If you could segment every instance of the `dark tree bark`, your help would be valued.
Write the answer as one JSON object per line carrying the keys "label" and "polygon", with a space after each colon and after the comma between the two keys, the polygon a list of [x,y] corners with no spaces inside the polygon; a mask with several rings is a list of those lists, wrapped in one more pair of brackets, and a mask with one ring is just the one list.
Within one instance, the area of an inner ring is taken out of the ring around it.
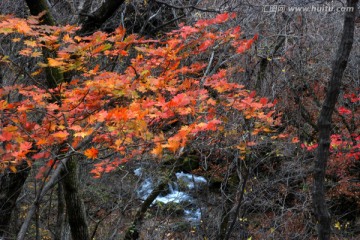
{"label": "dark tree bark", "polygon": [[66,169],[63,170],[62,174],[64,178],[62,182],[63,184],[66,205],[69,224],[71,229],[72,240],[73,239],[90,240],[90,237],[86,217],[85,208],[79,191],[78,168],[78,162],[77,164],[78,159],[72,158],[66,163]]}
{"label": "dark tree bark", "polygon": [[4,238],[5,239],[7,238],[10,227],[11,216],[14,208],[15,208],[17,199],[28,176],[30,169],[25,161],[24,163],[17,168],[17,173],[8,172],[3,174],[0,179],[0,239]]}
{"label": "dark tree bark", "polygon": [[[36,16],[43,12],[45,12],[41,19],[42,21],[41,23],[45,25],[54,26],[57,24],[52,16],[47,4],[46,0],[25,0],[31,14],[32,15]],[[58,68],[48,67],[45,70],[46,74],[47,86],[49,88],[55,88],[59,83],[63,82],[64,78],[63,74]],[[44,59],[47,63],[47,58],[54,58],[56,57],[55,53],[52,52],[46,48],[43,48],[42,51],[44,58]]]}
{"label": "dark tree bark", "polygon": [[348,59],[352,48],[354,36],[354,22],[356,14],[356,9],[358,0],[348,0],[347,3],[348,7],[352,7],[353,11],[345,13],[344,27],[341,40],[332,69],[332,74],[327,89],[326,96],[318,120],[319,137],[318,142],[319,143],[316,161],[315,160],[313,195],[313,202],[314,210],[318,223],[317,227],[318,229],[318,238],[321,240],[326,240],[330,239],[331,231],[331,218],[325,200],[325,188],[324,184],[325,180],[325,174],[329,152],[330,143],[331,125],[332,114],[334,110],[340,90],[342,78],[344,72],[346,68]]}
{"label": "dark tree bark", "polygon": [[65,228],[66,222],[66,217],[65,210],[66,212],[63,186],[60,182],[58,185],[57,194],[58,197],[57,221],[55,232],[54,240],[62,240],[64,235]]}
{"label": "dark tree bark", "polygon": [[81,13],[82,15],[86,15],[86,16],[82,22],[79,23],[83,26],[82,27],[78,32],[79,35],[87,35],[91,34],[100,28],[105,21],[109,19],[116,11],[125,1],[126,0],[106,0],[96,11],[90,14],[91,13]]}
{"label": "dark tree bark", "polygon": [[52,26],[56,25],[55,21],[52,16],[49,10],[46,0],[25,0],[28,7],[30,11],[31,15],[36,16],[45,11],[45,13],[43,17],[42,18],[42,24],[46,25],[50,25]]}

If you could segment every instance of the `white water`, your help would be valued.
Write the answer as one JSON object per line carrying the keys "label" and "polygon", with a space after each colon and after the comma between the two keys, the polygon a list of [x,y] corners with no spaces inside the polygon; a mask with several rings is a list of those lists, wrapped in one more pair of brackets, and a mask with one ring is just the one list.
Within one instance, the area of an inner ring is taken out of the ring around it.
{"label": "white water", "polygon": [[134,170],[134,174],[139,177],[142,175],[142,168],[138,168]]}
{"label": "white water", "polygon": [[173,191],[171,192],[165,196],[158,196],[154,201],[154,202],[158,201],[159,202],[166,203],[164,204],[172,202],[177,203],[183,202],[191,199],[191,198],[187,193],[178,191]]}
{"label": "white water", "polygon": [[186,210],[184,211],[185,217],[185,219],[191,222],[200,222],[201,218],[201,213],[200,208],[196,208],[198,209]]}
{"label": "white water", "polygon": [[[165,204],[170,203],[175,203],[190,202],[196,205],[196,201],[189,193],[179,190],[178,183],[174,182],[169,184],[169,193],[164,196],[159,196],[155,199],[153,203],[160,202]],[[203,177],[185,173],[181,172],[176,173],[177,180],[180,181],[185,184],[188,190],[191,190],[198,186],[200,186],[207,183],[206,179]],[[138,196],[143,200],[144,200],[150,195],[153,190],[154,186],[152,179],[146,178],[137,191]],[[199,208],[194,208],[196,209],[190,208],[192,209],[184,209],[184,214],[185,219],[191,222],[199,222],[201,219],[201,212]],[[134,170],[134,174],[139,177],[143,174],[143,169],[139,168]]]}
{"label": "white water", "polygon": [[200,185],[198,184],[203,184],[207,183],[206,179],[204,177],[200,176],[196,176],[191,174],[188,174],[181,172],[177,173],[176,172],[176,176],[178,180],[180,180],[184,181],[189,189],[193,189],[195,188],[195,184]]}

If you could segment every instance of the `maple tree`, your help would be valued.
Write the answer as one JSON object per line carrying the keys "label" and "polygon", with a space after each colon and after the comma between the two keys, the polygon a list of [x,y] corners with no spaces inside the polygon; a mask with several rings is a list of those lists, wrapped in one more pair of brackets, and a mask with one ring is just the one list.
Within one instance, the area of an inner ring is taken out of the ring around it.
{"label": "maple tree", "polygon": [[[240,150],[240,158],[244,159],[250,148],[263,140],[262,135],[268,135],[272,132],[270,128],[279,124],[279,118],[275,119],[274,104],[264,98],[258,98],[254,92],[249,91],[229,78],[236,69],[228,68],[219,69],[216,73],[208,74],[206,61],[189,62],[189,58],[194,55],[200,56],[210,50],[215,50],[222,46],[229,46],[235,54],[241,54],[250,48],[257,36],[250,39],[242,39],[242,33],[239,27],[218,31],[216,27],[234,18],[235,14],[223,13],[212,19],[199,21],[193,26],[182,26],[158,40],[141,38],[134,34],[126,35],[125,29],[119,27],[112,33],[97,32],[87,37],[76,36],[77,26],[55,26],[41,25],[41,16],[20,19],[12,16],[1,16],[0,34],[10,37],[12,42],[23,47],[18,53],[26,58],[33,59],[38,63],[34,71],[26,73],[31,82],[27,84],[10,84],[2,87],[0,94],[1,123],[0,138],[3,142],[3,146],[0,150],[1,159],[0,170],[9,169],[16,173],[16,166],[26,161],[29,167],[41,160],[46,162],[39,172],[36,178],[47,180],[53,169],[61,167],[60,161],[68,159],[72,156],[84,156],[94,161],[94,168],[91,172],[95,178],[112,171],[129,160],[138,159],[147,154],[159,159],[163,154],[172,155],[181,155],[187,144],[205,132],[218,132],[222,134],[228,132],[224,112],[242,115],[247,122],[252,122],[251,127],[230,133],[235,142],[232,148]],[[47,88],[44,82],[44,71],[53,67],[64,73],[71,72],[76,74],[68,82],[58,79],[58,84],[53,88]],[[10,57],[3,55],[0,62],[10,67],[17,67]],[[44,60],[44,49],[53,53]],[[176,124],[171,130],[164,130],[165,126]]]}
{"label": "maple tree", "polygon": [[[46,48],[57,53],[57,58],[48,58],[45,64],[39,58],[38,69],[30,74],[35,83],[28,85],[16,85],[6,86],[1,89],[2,130],[0,136],[6,145],[2,150],[2,169],[8,167],[14,171],[14,166],[25,159],[30,166],[33,160],[48,158],[58,159],[66,152],[81,154],[93,159],[101,159],[92,173],[99,176],[103,171],[107,172],[135,156],[151,150],[153,154],[159,155],[165,150],[175,152],[200,131],[217,130],[222,121],[217,118],[216,109],[221,106],[243,112],[247,119],[254,118],[259,122],[254,129],[254,134],[265,131],[267,126],[275,124],[272,116],[274,111],[265,112],[274,105],[263,98],[259,100],[241,85],[227,81],[227,72],[224,68],[212,76],[193,77],[201,74],[207,64],[199,62],[190,64],[185,62],[189,54],[200,54],[208,48],[224,44],[231,44],[238,55],[249,48],[256,37],[250,40],[240,40],[241,33],[239,27],[215,34],[211,29],[213,24],[221,24],[234,16],[226,13],[209,20],[201,20],[193,27],[185,26],[168,34],[167,38],[160,40],[139,39],[136,35],[125,36],[125,30],[121,27],[111,34],[97,32],[88,37],[72,36],[77,28],[72,26],[56,27],[39,25],[39,17],[32,17],[27,20],[3,16],[0,28],[2,34],[20,34],[27,38],[14,37],[12,41],[26,46],[18,53],[31,58],[38,58],[42,55],[41,48]],[[55,67],[64,72],[77,71],[80,76],[67,83],[62,83],[54,89],[42,89],[41,73],[45,67]],[[110,71],[96,61],[102,57],[118,62],[129,57],[134,50],[136,55],[130,61],[130,65],[125,67],[122,72]],[[170,135],[156,128],[177,120],[182,126]],[[24,96],[22,101],[10,102],[5,98],[15,92]],[[11,65],[11,61],[4,55],[1,62]],[[217,100],[211,97],[209,91],[218,92]],[[91,142],[93,147],[84,149],[85,141]],[[114,150],[113,155],[105,158],[109,154],[106,149]],[[34,151],[38,152],[27,159],[27,154]],[[53,155],[54,148],[58,148],[60,153]],[[41,116],[37,118],[30,115]]]}

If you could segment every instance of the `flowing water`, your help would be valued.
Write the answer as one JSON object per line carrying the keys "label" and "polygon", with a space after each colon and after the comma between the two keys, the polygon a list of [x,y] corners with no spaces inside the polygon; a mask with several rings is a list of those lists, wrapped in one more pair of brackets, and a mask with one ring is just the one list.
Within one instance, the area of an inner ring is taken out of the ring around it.
{"label": "flowing water", "polygon": [[[191,191],[202,186],[207,183],[206,179],[203,177],[181,172],[177,172],[176,175],[177,181],[169,183],[168,190],[165,195],[160,195],[154,200],[153,204],[159,202],[164,204],[175,203],[179,204],[184,203],[184,217],[187,221],[191,222],[196,223],[200,222],[201,218],[201,211],[197,204],[196,198],[192,197]],[[145,179],[137,190],[137,194],[140,199],[144,200],[150,195],[154,188],[154,181],[149,177]],[[141,177],[144,171],[140,168],[137,168],[134,172],[135,176]]]}

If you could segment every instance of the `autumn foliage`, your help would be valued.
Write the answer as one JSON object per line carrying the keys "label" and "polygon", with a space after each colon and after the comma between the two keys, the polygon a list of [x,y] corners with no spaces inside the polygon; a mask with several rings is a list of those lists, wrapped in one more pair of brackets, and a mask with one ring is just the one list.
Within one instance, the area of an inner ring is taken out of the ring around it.
{"label": "autumn foliage", "polygon": [[[247,90],[233,80],[229,74],[242,69],[221,68],[210,76],[206,70],[208,63],[201,56],[222,46],[228,46],[235,56],[249,49],[258,36],[251,39],[242,39],[241,31],[239,27],[218,31],[217,25],[224,25],[233,18],[234,14],[224,13],[211,20],[200,20],[193,26],[182,26],[159,40],[141,38],[136,35],[127,35],[125,30],[121,26],[112,33],[96,32],[90,36],[82,37],[76,35],[77,26],[41,26],[41,17],[31,17],[27,20],[8,16],[0,16],[0,34],[8,36],[13,43],[23,46],[19,54],[23,57],[35,60],[37,64],[35,71],[29,72],[27,77],[31,79],[30,83],[9,84],[0,90],[0,139],[3,143],[0,152],[1,157],[0,170],[10,168],[14,173],[18,164],[26,160],[29,166],[40,159],[55,162],[72,155],[82,155],[95,162],[93,173],[95,177],[115,169],[121,164],[133,159],[139,159],[145,154],[160,156],[165,153],[174,154],[181,154],[186,145],[203,132],[217,132],[221,134],[226,133],[224,112],[231,112],[242,115],[245,121],[251,122],[251,128],[237,133],[246,137],[238,138],[236,144],[232,147],[246,154],[246,148],[256,145],[261,140],[260,135],[268,135],[279,120],[274,119],[274,104],[264,98],[258,98],[255,93]],[[68,82],[58,82],[58,87],[50,89],[46,87],[44,70],[48,68],[58,68],[65,74],[70,73],[74,76]],[[11,59],[3,54],[0,58],[2,64],[9,67],[14,67]],[[55,57],[43,58],[43,49],[53,52]],[[199,56],[199,60],[195,62],[190,60],[194,55]],[[174,126],[169,130],[165,130],[168,125]]]}

